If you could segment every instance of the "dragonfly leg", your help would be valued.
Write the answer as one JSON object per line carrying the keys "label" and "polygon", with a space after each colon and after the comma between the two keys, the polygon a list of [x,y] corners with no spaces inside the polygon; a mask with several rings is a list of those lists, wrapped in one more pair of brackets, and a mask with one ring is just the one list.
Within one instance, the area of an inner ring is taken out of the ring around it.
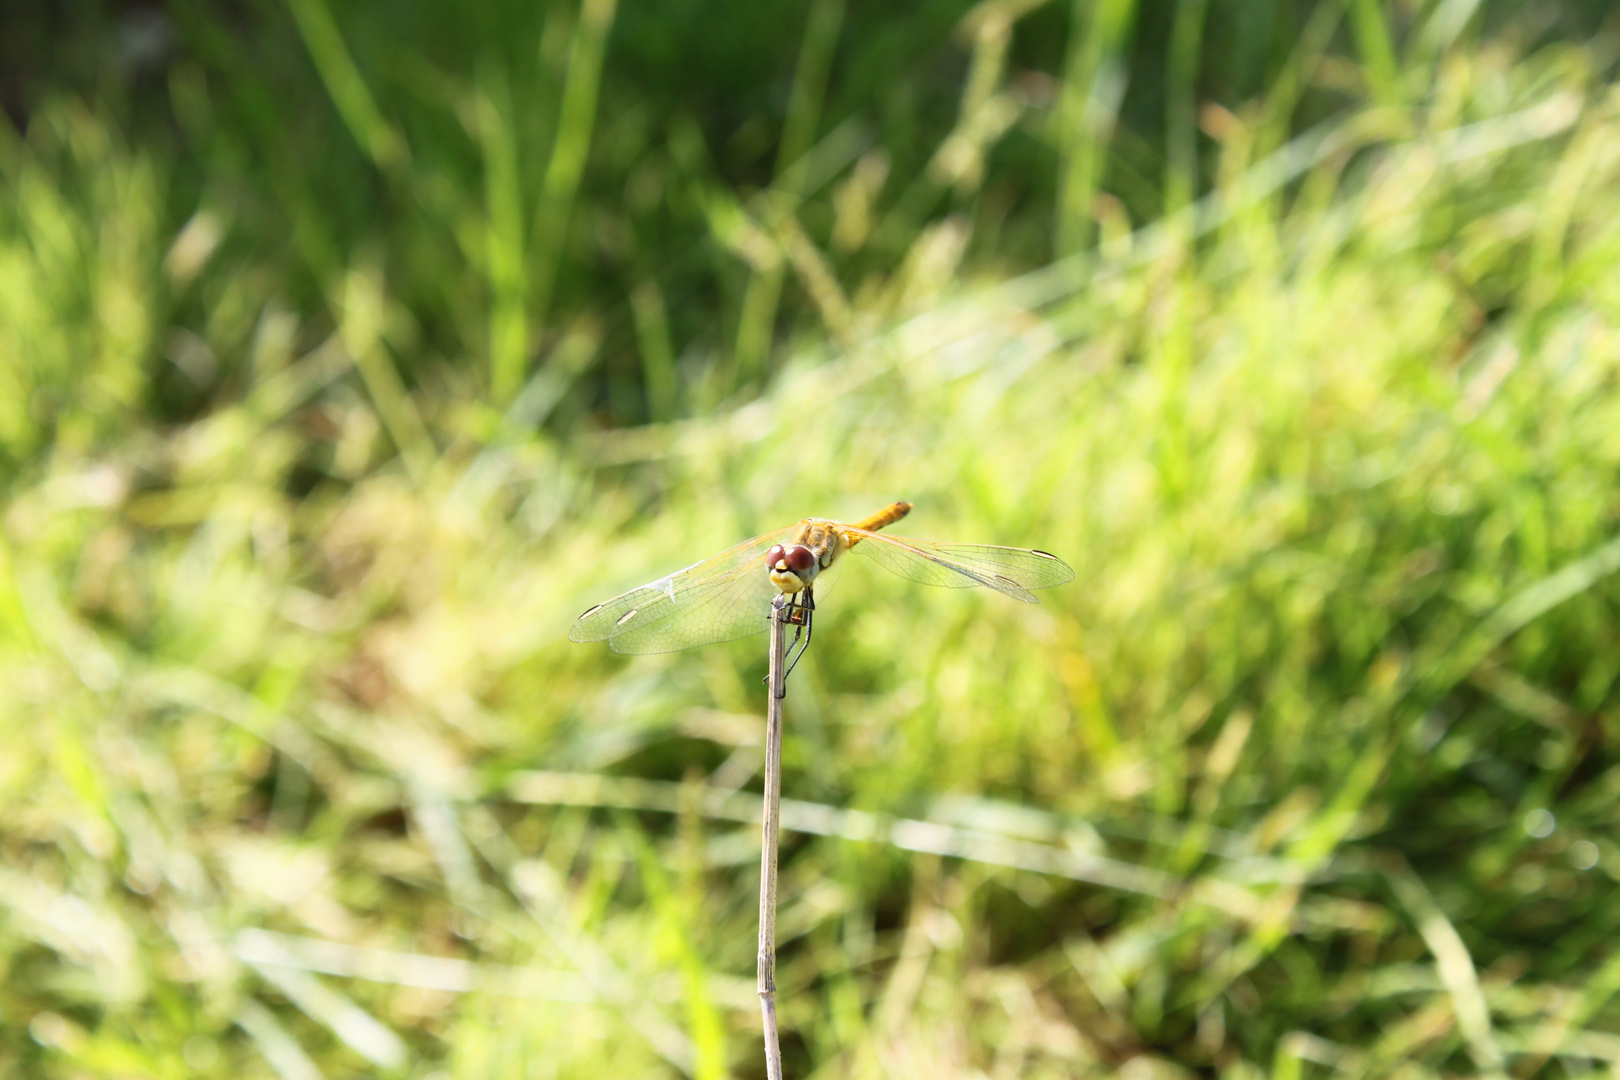
{"label": "dragonfly leg", "polygon": [[813,630],[813,615],[815,606],[812,587],[808,586],[791,599],[784,609],[785,620],[795,626],[795,634],[788,647],[789,661],[783,676],[784,683],[810,643]]}

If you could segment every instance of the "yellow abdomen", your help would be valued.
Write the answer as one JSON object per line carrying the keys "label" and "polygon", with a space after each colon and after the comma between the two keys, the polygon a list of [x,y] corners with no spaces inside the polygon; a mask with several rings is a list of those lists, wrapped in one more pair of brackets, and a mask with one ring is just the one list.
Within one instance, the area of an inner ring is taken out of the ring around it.
{"label": "yellow abdomen", "polygon": [[869,531],[877,531],[905,517],[913,507],[910,502],[898,501],[860,521],[852,524],[857,528]]}

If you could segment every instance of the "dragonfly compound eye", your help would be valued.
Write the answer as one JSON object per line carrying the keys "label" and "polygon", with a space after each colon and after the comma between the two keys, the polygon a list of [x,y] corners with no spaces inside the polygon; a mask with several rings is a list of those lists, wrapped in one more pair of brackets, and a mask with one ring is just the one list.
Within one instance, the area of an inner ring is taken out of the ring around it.
{"label": "dragonfly compound eye", "polygon": [[814,566],[817,560],[814,554],[809,548],[802,545],[796,545],[787,549],[785,554],[789,567],[794,571],[801,574]]}
{"label": "dragonfly compound eye", "polygon": [[769,568],[774,570],[779,568],[786,558],[786,550],[782,545],[778,544],[770,548],[766,556],[766,563]]}

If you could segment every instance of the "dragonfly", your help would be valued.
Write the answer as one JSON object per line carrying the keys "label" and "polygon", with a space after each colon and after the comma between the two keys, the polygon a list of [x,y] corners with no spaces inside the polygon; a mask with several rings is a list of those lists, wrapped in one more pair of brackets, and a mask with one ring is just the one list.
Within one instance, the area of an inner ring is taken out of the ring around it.
{"label": "dragonfly", "polygon": [[1072,581],[1075,572],[1064,561],[1046,551],[987,545],[943,543],[879,532],[909,514],[913,504],[901,501],[853,524],[815,517],[752,538],[722,552],[586,610],[573,624],[569,636],[575,642],[607,641],[615,652],[630,654],[670,652],[744,637],[766,630],[775,597],[787,596],[785,620],[795,625],[799,656],[809,644],[816,582],[847,552],[865,556],[901,578],[944,587],[985,587],[1029,604],[1040,602],[1033,592]]}

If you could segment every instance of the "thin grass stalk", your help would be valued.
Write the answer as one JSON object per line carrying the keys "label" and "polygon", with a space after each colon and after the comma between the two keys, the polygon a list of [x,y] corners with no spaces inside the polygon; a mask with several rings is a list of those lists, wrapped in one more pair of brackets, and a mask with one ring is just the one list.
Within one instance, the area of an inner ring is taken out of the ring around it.
{"label": "thin grass stalk", "polygon": [[289,7],[317,71],[341,117],[359,146],[380,170],[387,172],[410,161],[407,145],[385,117],[359,69],[330,8],[323,0],[292,0]]}
{"label": "thin grass stalk", "polygon": [[524,210],[525,192],[520,172],[518,141],[514,130],[512,100],[505,70],[489,63],[478,68],[477,127],[484,163],[487,216],[486,244],[487,276],[491,294],[488,313],[490,394],[494,403],[502,409],[510,405],[523,386],[529,349],[530,330],[528,309],[529,269],[526,259]]}
{"label": "thin grass stalk", "polygon": [[[559,108],[555,139],[541,184],[534,224],[532,274],[532,291],[529,296],[529,323],[537,334],[545,331],[569,227],[591,145],[607,42],[616,13],[616,0],[583,0],[570,49],[568,67]],[[502,389],[515,394],[527,372],[520,369],[517,380]],[[503,408],[511,402],[508,397],[497,400]]]}
{"label": "thin grass stalk", "polygon": [[761,1005],[768,1080],[781,1080],[782,1072],[775,998],[775,926],[776,922],[778,845],[780,824],[782,708],[785,696],[786,596],[779,596],[774,600],[770,624],[769,686],[768,692],[761,867],[760,904],[757,963],[757,990]]}
{"label": "thin grass stalk", "polygon": [[[820,0],[810,9],[778,150],[772,197],[767,203],[766,225],[773,231],[780,221],[797,212],[804,195],[810,155],[825,102],[827,81],[844,14],[844,0]],[[733,352],[731,390],[766,374],[784,272],[779,260],[774,266],[752,272],[744,294]]]}

